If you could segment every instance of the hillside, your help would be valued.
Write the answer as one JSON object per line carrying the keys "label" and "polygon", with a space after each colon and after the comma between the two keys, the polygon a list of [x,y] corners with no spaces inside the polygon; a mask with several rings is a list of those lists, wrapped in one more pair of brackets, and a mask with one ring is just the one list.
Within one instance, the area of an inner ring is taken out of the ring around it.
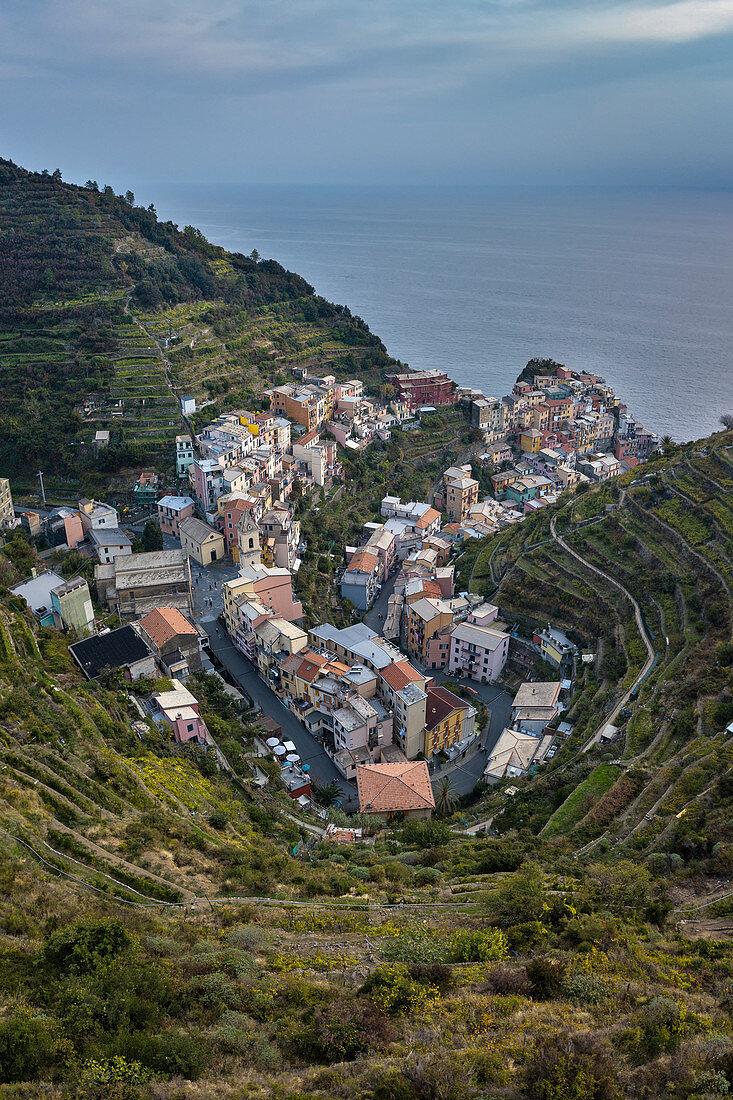
{"label": "hillside", "polygon": [[383,366],[390,361],[381,342],[347,308],[326,302],[299,276],[283,269],[275,260],[230,253],[207,242],[197,229],[159,222],[153,208],[136,207],[132,193],[120,197],[91,181],[85,188],[65,183],[55,175],[32,173],[0,159],[0,411],[4,428],[0,452],[0,471],[21,482],[42,465],[49,475],[79,475],[96,463],[88,446],[97,428],[111,428],[114,447],[105,457],[104,470],[127,461],[169,460],[167,449],[181,426],[177,397],[187,394],[219,403],[259,404],[259,391],[288,365],[326,366],[337,374],[359,374],[367,383],[380,384]]}
{"label": "hillside", "polygon": [[[208,750],[172,745],[112,674],[89,684],[70,659],[67,636],[43,628],[8,589],[35,560],[27,543],[13,538],[0,553],[0,1095],[6,1100],[384,1100],[717,1100],[733,1091],[731,875],[733,864],[733,592],[733,433],[727,431],[657,456],[618,482],[581,489],[490,539],[463,542],[456,552],[457,584],[493,599],[519,635],[550,622],[566,630],[590,661],[578,661],[571,736],[537,773],[446,802],[444,819],[402,823],[362,817],[363,840],[342,845],[324,836],[324,820],[289,800],[273,759],[254,757],[257,714],[232,700],[215,677],[195,675],[190,682],[229,771]],[[388,354],[363,323],[272,261],[230,254],[93,183],[77,186],[0,161],[0,406],[4,423],[0,468],[22,490],[42,463],[50,482],[69,488],[154,458],[166,464],[170,439],[180,428],[177,397],[187,392],[212,400],[204,417],[231,403],[258,405],[261,388],[291,364],[323,365],[379,388]],[[307,621],[352,621],[336,593],[340,552],[378,512],[385,492],[425,500],[447,465],[468,458],[477,436],[455,407],[423,416],[419,433],[404,430],[344,458],[344,482],[297,502],[308,553],[296,581]],[[110,426],[114,442],[98,461],[88,451],[93,430]],[[555,366],[544,359],[527,365],[528,374]],[[140,699],[156,686],[144,680],[134,688]]]}
{"label": "hillside", "polygon": [[[580,667],[580,687],[567,718],[575,725],[569,741],[535,782],[528,783],[495,822],[503,830],[517,824],[596,853],[611,845],[614,853],[727,877],[731,837],[728,801],[721,798],[733,758],[733,744],[725,727],[733,720],[732,629],[733,617],[733,452],[730,432],[722,432],[706,440],[671,449],[621,480],[586,492],[480,548],[473,564],[473,587],[500,603],[504,616],[524,627],[549,621],[565,629],[584,651],[594,653],[594,664]],[[613,722],[619,732],[604,745],[589,745],[648,664],[648,651],[631,602],[608,578],[619,582],[638,605],[655,663]],[[620,761],[615,768],[602,761]]]}
{"label": "hillside", "polygon": [[[589,645],[600,623],[603,639],[574,708],[575,735],[541,775],[518,781],[514,799],[497,792],[438,821],[392,825],[364,820],[377,839],[340,847],[319,837],[320,820],[300,816],[274,778],[263,792],[252,783],[252,719],[206,678],[195,681],[206,721],[239,777],[227,778],[206,754],[176,749],[139,718],[119,686],[89,684],[73,669],[63,636],[37,627],[4,587],[0,592],[0,1083],[7,1097],[142,1100],[212,1098],[388,1100],[578,1100],[662,1095],[693,1100],[724,1095],[733,1077],[733,1029],[728,991],[733,965],[728,922],[733,754],[723,730],[730,712],[730,618],[724,566],[732,546],[724,537],[730,433],[660,458],[617,492],[610,486],[578,494],[552,511],[568,545],[615,574],[638,598],[659,656],[611,745],[581,751],[645,659],[625,599],[585,573],[550,537],[549,515],[528,521],[498,545],[477,546],[473,584],[495,593],[506,609],[540,608]],[[463,821],[493,815],[496,836],[465,836]],[[13,583],[15,568],[1,555],[0,584]],[[696,924],[692,906],[720,899]],[[682,514],[673,508],[679,492],[689,501]]]}

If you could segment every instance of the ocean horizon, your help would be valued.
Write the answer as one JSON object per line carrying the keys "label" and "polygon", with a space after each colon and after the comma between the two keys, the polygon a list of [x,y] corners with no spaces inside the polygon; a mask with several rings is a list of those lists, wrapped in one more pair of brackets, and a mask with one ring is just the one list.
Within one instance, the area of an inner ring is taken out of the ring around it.
{"label": "ocean horizon", "polygon": [[499,396],[508,392],[527,360],[539,355],[603,375],[640,421],[653,430],[681,441],[709,434],[717,428],[720,415],[733,410],[733,191],[668,188],[513,188],[413,186],[275,185],[158,185],[154,200],[159,217],[199,227],[208,239],[229,249],[275,259],[305,277],[322,296],[345,305],[365,320],[393,355],[415,369],[440,368],[460,383]]}

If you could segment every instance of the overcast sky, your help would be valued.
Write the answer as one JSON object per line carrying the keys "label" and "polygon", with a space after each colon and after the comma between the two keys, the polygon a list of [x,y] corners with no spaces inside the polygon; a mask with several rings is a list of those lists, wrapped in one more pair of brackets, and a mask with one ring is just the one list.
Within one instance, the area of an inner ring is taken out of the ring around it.
{"label": "overcast sky", "polygon": [[66,179],[82,182],[91,176],[120,190],[169,181],[288,183],[603,183],[730,186],[733,181],[733,0],[635,0],[112,0],[0,0],[0,154],[33,169],[60,167]]}

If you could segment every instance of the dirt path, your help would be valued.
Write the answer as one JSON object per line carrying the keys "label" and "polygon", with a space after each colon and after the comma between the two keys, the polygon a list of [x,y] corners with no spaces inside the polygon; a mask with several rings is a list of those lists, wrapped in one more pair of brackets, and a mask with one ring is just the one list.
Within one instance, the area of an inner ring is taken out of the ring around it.
{"label": "dirt path", "polygon": [[587,752],[599,739],[602,731],[607,725],[612,724],[621,711],[628,703],[631,697],[655,665],[657,660],[657,655],[643,618],[639,604],[624,585],[587,560],[580,554],[570,547],[563,537],[556,532],[556,515],[553,515],[550,526],[551,536],[561,548],[582,565],[619,590],[630,602],[633,608],[637,627],[644,642],[647,652],[647,658],[640,672],[632,684],[617,702],[609,715],[605,716],[601,724],[584,746],[582,751]]}
{"label": "dirt path", "polygon": [[[54,828],[73,837],[88,850],[111,865],[138,878],[147,879],[169,889],[178,891],[187,902],[196,901],[196,895],[190,890],[176,882],[171,881],[128,862],[121,857],[103,848],[76,831],[54,820]],[[80,877],[63,871],[48,860],[32,844],[21,838],[0,828],[0,833],[20,844],[34,855],[48,868],[63,877],[69,878],[86,888],[95,892],[104,893]],[[129,889],[136,894],[141,892],[113,879],[103,871],[90,866],[86,868],[89,872],[100,875],[113,881],[122,889]],[[51,852],[66,860],[85,866],[65,853],[56,851],[46,842],[39,839],[35,843],[42,843]],[[169,903],[146,898],[145,904],[165,905]],[[125,899],[109,899],[117,902]]]}

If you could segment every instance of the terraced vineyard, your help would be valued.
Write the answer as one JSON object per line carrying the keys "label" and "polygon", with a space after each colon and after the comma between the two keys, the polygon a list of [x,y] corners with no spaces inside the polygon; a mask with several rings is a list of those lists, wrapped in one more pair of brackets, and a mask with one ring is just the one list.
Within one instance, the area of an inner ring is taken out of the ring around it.
{"label": "terraced vineyard", "polygon": [[[671,457],[659,457],[613,486],[600,487],[576,496],[561,511],[558,525],[570,545],[588,562],[617,579],[638,601],[658,659],[635,696],[614,740],[606,748],[583,752],[586,740],[641,671],[646,654],[628,599],[570,556],[550,537],[548,517],[540,516],[531,528],[485,546],[474,570],[474,583],[499,603],[506,617],[524,622],[528,606],[535,621],[551,621],[569,631],[584,649],[595,653],[595,664],[579,673],[581,689],[568,715],[574,733],[537,782],[518,798],[522,812],[537,807],[536,826],[580,844],[607,845],[647,858],[663,851],[680,857],[700,833],[721,838],[727,830],[723,815],[705,799],[718,776],[733,765],[733,739],[724,729],[733,718],[731,580],[733,576],[733,544],[727,527],[732,481],[730,433],[722,433],[701,444],[677,448]],[[620,758],[622,768],[612,783],[602,759]],[[577,779],[568,791],[562,785],[574,760]],[[555,807],[547,792],[562,788],[562,799]],[[505,821],[508,825],[521,810],[515,808]]]}
{"label": "terraced vineyard", "polygon": [[89,445],[96,429],[109,428],[113,444],[129,446],[119,454],[137,464],[156,462],[168,467],[172,460],[171,438],[182,429],[178,398],[191,394],[209,404],[208,417],[224,406],[260,404],[262,388],[288,375],[293,364],[327,369],[345,377],[357,373],[368,385],[382,385],[384,368],[392,363],[379,339],[346,309],[319,298],[305,281],[274,262],[229,253],[209,243],[195,230],[158,222],[155,214],[105,189],[83,188],[0,161],[0,407],[4,428],[0,449],[0,467],[22,484],[29,481],[27,469],[43,466],[49,481],[87,475],[96,461]]}
{"label": "terraced vineyard", "polygon": [[[21,844],[50,873],[119,902],[180,902],[198,895],[261,892],[269,877],[255,873],[271,843],[255,829],[245,807],[261,812],[254,794],[246,791],[250,771],[243,757],[252,732],[236,718],[225,720],[213,713],[209,719],[239,763],[244,784],[236,789],[212,765],[207,776],[188,753],[170,751],[167,736],[139,722],[125,695],[83,681],[75,670],[62,635],[46,630],[37,638],[32,624],[15,601],[2,600],[0,608],[0,826],[4,846]],[[279,799],[269,796],[272,837],[278,836],[279,805],[290,805],[284,794]],[[292,825],[283,818],[285,834],[292,835]],[[222,818],[218,830],[209,823]]]}

